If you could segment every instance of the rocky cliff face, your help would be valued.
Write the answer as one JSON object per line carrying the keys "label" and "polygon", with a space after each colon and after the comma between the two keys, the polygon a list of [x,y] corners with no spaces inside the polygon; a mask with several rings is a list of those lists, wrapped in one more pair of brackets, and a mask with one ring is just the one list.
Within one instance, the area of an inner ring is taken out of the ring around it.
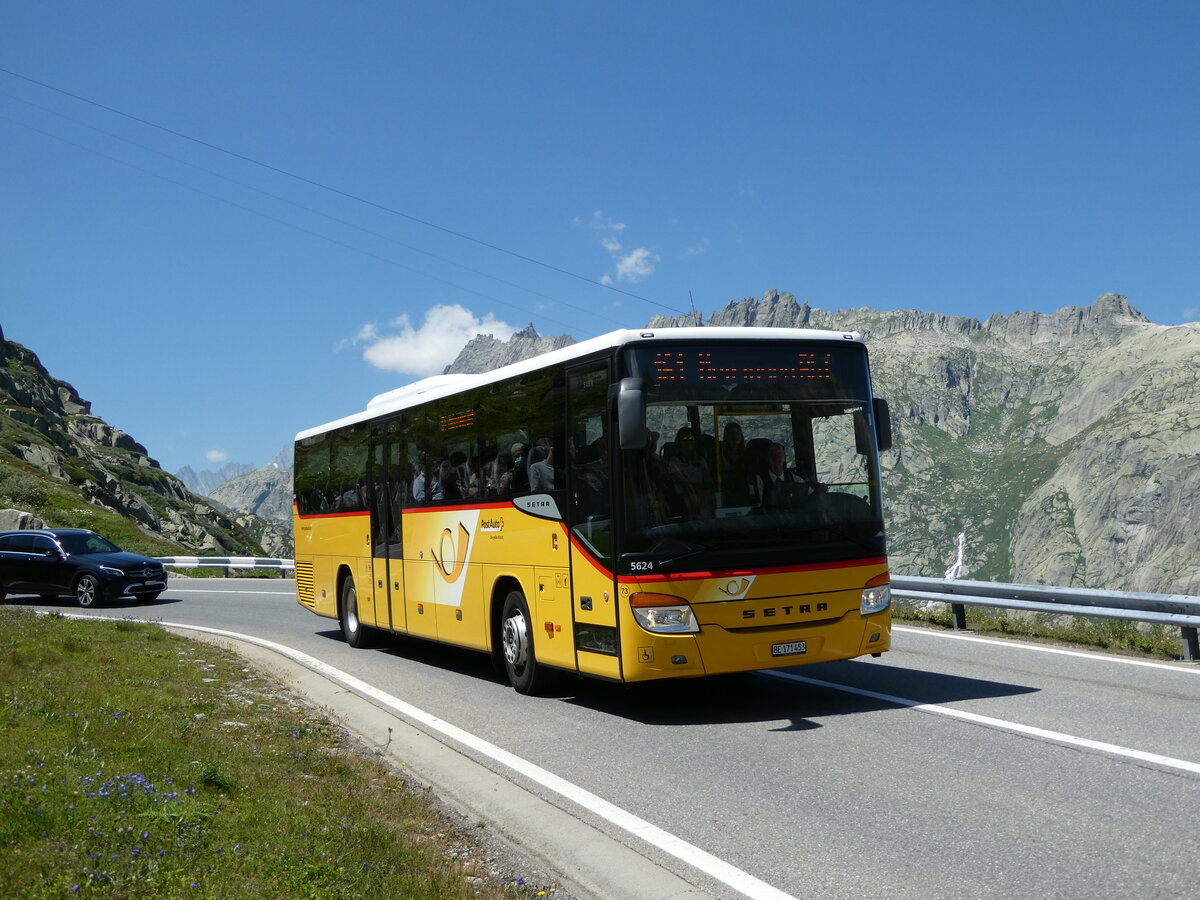
{"label": "rocky cliff face", "polygon": [[[1089,306],[977,319],[907,310],[881,312],[867,308],[829,312],[801,304],[791,294],[775,291],[730,303],[703,322],[699,315],[654,318],[648,328],[688,325],[794,327],[860,331],[870,347],[877,394],[891,401],[896,436],[895,449],[884,455],[890,550],[897,572],[940,577],[955,558],[957,534],[966,533],[963,578],[1200,595],[1200,533],[1191,524],[1200,500],[1200,327],[1153,325],[1120,295],[1106,294]],[[468,372],[490,369],[480,343],[470,355]],[[512,361],[512,347],[504,344],[503,362]],[[533,335],[524,335],[524,347],[534,346]]]}
{"label": "rocky cliff face", "polygon": [[[163,471],[135,439],[92,414],[90,406],[69,383],[51,377],[33,352],[4,338],[0,331],[0,486],[0,503],[27,500],[23,509],[37,513],[50,524],[66,524],[84,510],[55,510],[55,502],[73,498],[132,520],[144,531],[199,554],[260,554],[261,548],[241,525],[187,490],[179,480]],[[39,503],[48,507],[49,512],[28,508]]]}
{"label": "rocky cliff face", "polygon": [[493,335],[478,335],[465,345],[453,363],[446,367],[443,374],[475,374],[488,371],[572,344],[575,340],[568,336],[540,337],[531,323],[524,329],[516,333],[507,342],[498,340]]}
{"label": "rocky cliff face", "polygon": [[[231,479],[216,489],[210,498],[222,507],[233,511],[240,522],[262,543],[270,556],[292,557],[292,537],[293,468],[280,469],[268,466]],[[254,523],[271,523],[274,527],[267,529],[255,527]]]}
{"label": "rocky cliff face", "polygon": [[254,470],[254,466],[250,464],[231,462],[216,470],[202,470],[198,472],[189,466],[185,466],[174,473],[189,491],[201,496],[211,496],[215,490],[233,478],[244,475]]}

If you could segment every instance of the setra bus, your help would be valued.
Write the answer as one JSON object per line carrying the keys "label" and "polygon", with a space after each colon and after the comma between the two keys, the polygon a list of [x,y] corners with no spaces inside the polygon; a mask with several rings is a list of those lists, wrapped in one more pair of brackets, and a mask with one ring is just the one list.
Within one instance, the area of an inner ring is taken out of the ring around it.
{"label": "setra bus", "polygon": [[349,645],[361,648],[390,631],[488,652],[518,692],[538,693],[555,670],[622,682],[720,674],[882,654],[890,644],[890,597],[878,454],[892,445],[887,401],[873,397],[866,346],[858,334],[794,329],[685,327],[608,334],[483,374],[435,376],[375,397],[364,411],[296,435],[294,491],[295,576],[298,602],[318,615],[337,619]]}

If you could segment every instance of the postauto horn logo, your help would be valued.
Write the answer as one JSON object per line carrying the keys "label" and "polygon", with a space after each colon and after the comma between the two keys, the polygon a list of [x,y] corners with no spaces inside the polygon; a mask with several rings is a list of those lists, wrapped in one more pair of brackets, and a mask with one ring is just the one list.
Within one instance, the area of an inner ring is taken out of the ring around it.
{"label": "postauto horn logo", "polygon": [[448,527],[443,530],[438,548],[432,548],[431,552],[437,564],[437,571],[448,584],[454,584],[461,576],[464,570],[471,536],[469,530],[460,522],[458,526],[458,541],[456,542],[453,530]]}

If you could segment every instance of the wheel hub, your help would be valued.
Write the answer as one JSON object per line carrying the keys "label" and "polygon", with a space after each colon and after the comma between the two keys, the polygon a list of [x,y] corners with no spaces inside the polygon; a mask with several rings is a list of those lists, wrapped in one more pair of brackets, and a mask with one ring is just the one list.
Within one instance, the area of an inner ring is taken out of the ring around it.
{"label": "wheel hub", "polygon": [[518,612],[504,621],[502,632],[502,645],[505,658],[509,666],[518,671],[525,665],[528,657],[528,636],[524,616]]}

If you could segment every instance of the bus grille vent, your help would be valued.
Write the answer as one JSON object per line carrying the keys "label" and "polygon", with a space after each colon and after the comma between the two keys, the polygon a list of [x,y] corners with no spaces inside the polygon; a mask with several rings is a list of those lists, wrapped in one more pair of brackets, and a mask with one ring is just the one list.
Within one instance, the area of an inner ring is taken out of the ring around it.
{"label": "bus grille vent", "polygon": [[297,560],[295,564],[295,579],[297,595],[299,602],[311,608],[315,607],[314,571],[312,562],[305,562]]}

